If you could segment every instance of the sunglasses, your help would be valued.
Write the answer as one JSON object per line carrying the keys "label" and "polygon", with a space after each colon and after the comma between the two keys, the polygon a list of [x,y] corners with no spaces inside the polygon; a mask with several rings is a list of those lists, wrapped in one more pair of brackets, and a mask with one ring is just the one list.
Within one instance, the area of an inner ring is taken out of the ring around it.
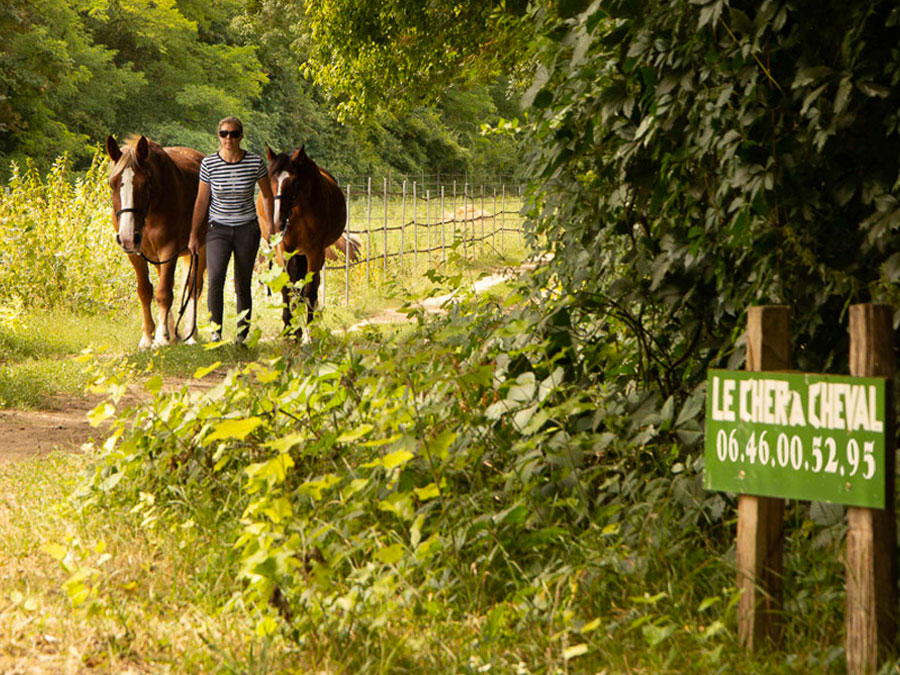
{"label": "sunglasses", "polygon": [[226,130],[222,129],[224,130],[219,130],[218,135],[222,138],[230,137],[236,139],[242,137],[242,131],[238,130]]}

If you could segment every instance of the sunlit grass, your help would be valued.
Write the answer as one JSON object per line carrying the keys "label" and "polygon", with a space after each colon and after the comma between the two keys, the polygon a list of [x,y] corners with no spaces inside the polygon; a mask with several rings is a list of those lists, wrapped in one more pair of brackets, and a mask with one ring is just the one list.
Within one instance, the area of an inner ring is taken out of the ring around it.
{"label": "sunlit grass", "polygon": [[[155,672],[206,672],[220,669],[229,658],[216,652],[250,653],[241,611],[223,612],[215,607],[230,596],[234,583],[209,542],[219,534],[214,522],[197,522],[195,546],[178,546],[166,528],[157,527],[151,513],[111,518],[97,512],[79,513],[68,499],[90,459],[87,455],[57,453],[43,458],[0,466],[0,529],[5,543],[0,549],[0,672],[80,672],[86,668],[98,668],[104,672],[124,672],[137,663],[156,663]],[[66,587],[78,575],[83,575],[89,594],[75,608]],[[48,546],[61,547],[56,555]]]}

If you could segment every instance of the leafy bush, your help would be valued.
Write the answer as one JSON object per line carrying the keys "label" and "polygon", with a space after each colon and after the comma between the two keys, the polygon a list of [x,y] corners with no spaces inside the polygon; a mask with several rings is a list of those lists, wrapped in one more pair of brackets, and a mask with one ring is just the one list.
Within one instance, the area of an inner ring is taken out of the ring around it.
{"label": "leafy bush", "polygon": [[[549,357],[555,334],[521,298],[503,308],[490,300],[466,300],[436,320],[409,309],[417,326],[386,341],[376,331],[350,339],[318,334],[312,346],[237,368],[211,389],[161,395],[158,375],[144,385],[156,396],[146,403],[120,412],[81,494],[86,507],[158,522],[181,536],[189,549],[198,530],[221,532],[220,545],[210,552],[234,580],[234,595],[218,602],[249,607],[259,636],[283,636],[305,653],[352,668],[371,666],[372,653],[392,653],[380,667],[437,668],[485,663],[509,670],[579,658],[584,663],[677,667],[689,653],[703,669],[739,658],[728,624],[736,598],[731,560],[734,531],[727,498],[701,490],[702,461],[681,455],[668,433],[696,439],[692,418],[702,398],[693,396],[680,408],[669,402],[661,414],[639,393],[613,399],[603,385],[573,386],[564,354]],[[116,415],[116,403],[138,374],[128,362],[98,367],[96,384],[112,394],[95,412],[95,420]],[[824,620],[806,624],[832,640],[841,627],[836,599],[810,610]],[[460,641],[457,654],[424,647],[451,634]],[[820,543],[831,554],[840,541],[839,532]],[[805,572],[811,564],[806,551],[794,565]],[[820,663],[817,656],[803,655],[797,663]],[[198,370],[201,380],[217,364]]]}
{"label": "leafy bush", "polygon": [[115,242],[105,158],[98,151],[87,173],[75,179],[69,175],[67,157],[59,157],[44,179],[32,165],[23,170],[13,164],[10,181],[0,192],[0,301],[31,307],[62,307],[88,312],[121,307],[134,296],[134,276],[131,266]]}
{"label": "leafy bush", "polygon": [[[617,316],[633,339],[627,362],[640,386],[683,397],[701,380],[709,362],[725,363],[742,331],[746,308],[754,304],[788,304],[792,309],[797,367],[806,370],[846,369],[847,337],[841,318],[851,302],[890,301],[896,295],[889,285],[900,273],[897,232],[898,77],[900,61],[895,46],[900,33],[896,7],[890,2],[704,2],[598,2],[563,21],[550,16],[544,26],[543,66],[531,92],[534,114],[532,167],[541,197],[536,229],[555,253],[552,269],[567,299],[571,333],[588,355],[587,366],[604,368],[608,346],[592,338],[608,316]],[[731,365],[739,365],[743,356],[736,352]]]}

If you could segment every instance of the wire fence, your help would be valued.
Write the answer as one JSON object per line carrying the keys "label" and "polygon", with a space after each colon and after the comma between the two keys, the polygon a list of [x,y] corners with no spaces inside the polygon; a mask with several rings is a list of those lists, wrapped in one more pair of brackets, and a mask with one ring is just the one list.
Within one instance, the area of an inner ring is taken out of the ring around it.
{"label": "wire fence", "polygon": [[[342,252],[324,267],[320,287],[320,302],[324,305],[329,293],[340,293],[330,287],[343,281],[343,303],[349,305],[351,286],[355,284],[376,285],[405,272],[432,268],[447,262],[448,250],[461,250],[464,255],[483,255],[486,249],[499,252],[523,246],[522,216],[523,187],[502,182],[474,185],[466,181],[437,185],[405,180],[393,183],[387,178],[374,183],[370,177],[361,185],[345,184],[343,188],[348,208],[345,243]],[[333,280],[337,272],[340,281]]]}

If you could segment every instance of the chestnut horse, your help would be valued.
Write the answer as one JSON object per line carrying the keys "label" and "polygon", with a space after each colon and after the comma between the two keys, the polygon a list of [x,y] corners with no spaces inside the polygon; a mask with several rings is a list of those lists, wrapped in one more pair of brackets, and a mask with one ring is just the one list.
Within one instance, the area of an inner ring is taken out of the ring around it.
{"label": "chestnut horse", "polygon": [[[169,344],[177,340],[176,323],[172,307],[175,267],[178,257],[190,256],[187,246],[191,230],[193,209],[198,189],[200,162],[204,155],[196,150],[184,147],[163,147],[142,136],[130,139],[122,149],[110,135],[106,141],[106,149],[111,162],[109,183],[112,195],[113,221],[117,231],[117,240],[128,256],[137,276],[137,291],[142,307],[142,337],[139,344],[141,349]],[[206,263],[205,254],[205,240],[201,242],[196,268],[190,272],[197,282],[192,287],[185,318],[186,326],[195,327],[197,304],[201,292]],[[151,300],[154,295],[149,273],[148,261],[158,267],[158,283],[155,296],[158,312],[158,324],[154,324],[151,309]],[[188,343],[195,342],[192,328]]]}
{"label": "chestnut horse", "polygon": [[[307,305],[307,322],[312,321],[317,298],[321,270],[325,261],[326,249],[338,240],[345,228],[347,212],[344,196],[335,178],[306,155],[305,146],[288,153],[275,154],[267,145],[266,150],[269,163],[269,174],[275,201],[273,220],[277,232],[283,232],[283,238],[275,250],[279,262],[286,267],[292,285],[302,280],[312,271],[312,279],[302,287],[300,295]],[[292,319],[291,286],[285,286],[282,291],[284,305],[282,317],[286,328],[290,327]],[[270,237],[263,215],[261,196],[257,200],[257,211],[263,236]],[[303,330],[297,327],[297,335]],[[289,257],[284,252],[295,254]]]}

